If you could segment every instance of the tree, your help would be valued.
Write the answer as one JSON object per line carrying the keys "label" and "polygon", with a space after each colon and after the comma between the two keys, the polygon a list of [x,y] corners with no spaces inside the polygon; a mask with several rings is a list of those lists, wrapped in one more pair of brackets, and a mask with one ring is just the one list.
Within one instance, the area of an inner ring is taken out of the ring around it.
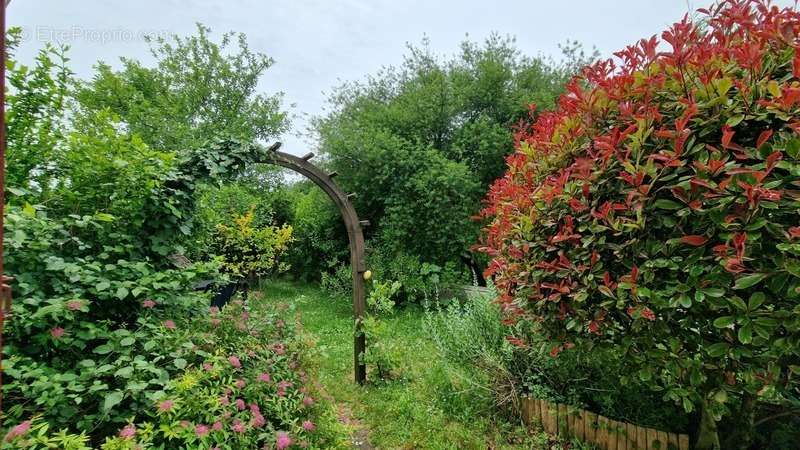
{"label": "tree", "polygon": [[716,425],[721,416],[740,419],[724,448],[749,448],[759,401],[786,407],[796,398],[800,353],[800,226],[800,191],[796,182],[800,172],[799,103],[800,55],[788,37],[800,32],[800,13],[771,6],[767,2],[730,0],[703,11],[707,19],[697,24],[686,18],[661,34],[668,49],[660,53],[655,35],[617,53],[619,64],[607,59],[590,66],[569,84],[556,112],[546,113],[521,127],[505,176],[492,186],[483,215],[491,220],[482,249],[493,258],[486,275],[494,276],[513,341],[524,347],[542,335],[555,358],[560,352],[606,348],[621,354],[627,371],[621,382],[641,381],[687,409],[700,409],[697,449],[720,448]]}
{"label": "tree", "polygon": [[[338,181],[347,189],[357,193],[355,205],[361,215],[373,223],[366,235],[393,252],[403,252],[436,264],[463,259],[473,267],[477,264],[467,249],[476,238],[478,227],[468,219],[478,212],[482,192],[503,170],[503,161],[513,141],[510,126],[527,115],[529,102],[552,105],[571,66],[523,57],[515,47],[513,40],[493,35],[481,45],[465,41],[457,57],[444,61],[431,54],[426,40],[421,47],[409,47],[409,54],[399,68],[390,67],[361,83],[346,83],[331,95],[332,113],[316,121],[315,128],[330,166],[340,174]],[[572,56],[583,57],[575,47],[570,47]]]}
{"label": "tree", "polygon": [[147,67],[137,60],[122,58],[123,69],[115,71],[107,64],[99,63],[93,80],[82,85],[77,97],[84,111],[91,113],[108,109],[112,112],[149,146],[156,149],[177,152],[199,147],[216,136],[222,135],[245,141],[265,140],[277,136],[288,128],[288,114],[281,109],[282,94],[266,95],[257,93],[258,82],[262,74],[273,64],[273,60],[264,54],[251,52],[243,34],[224,33],[219,44],[210,40],[210,28],[197,24],[197,35],[184,38],[175,35],[170,39],[158,38],[151,41],[151,52],[156,61],[155,67]]}

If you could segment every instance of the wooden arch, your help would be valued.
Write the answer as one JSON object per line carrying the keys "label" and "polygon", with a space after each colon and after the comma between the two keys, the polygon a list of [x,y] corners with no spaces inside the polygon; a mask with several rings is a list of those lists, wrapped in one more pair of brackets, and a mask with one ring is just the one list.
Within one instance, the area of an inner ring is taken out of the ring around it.
{"label": "wooden arch", "polygon": [[354,367],[355,381],[359,384],[363,384],[366,380],[366,368],[362,356],[365,351],[365,336],[362,330],[362,321],[366,309],[364,277],[366,266],[364,255],[365,246],[362,230],[362,225],[368,225],[368,221],[360,221],[350,199],[354,194],[345,194],[333,180],[336,172],[326,173],[308,161],[314,156],[312,152],[300,157],[278,151],[282,143],[278,142],[270,146],[260,162],[278,165],[292,170],[303,175],[312,181],[324,191],[333,201],[340,211],[348,233],[352,272],[353,286],[354,344]]}

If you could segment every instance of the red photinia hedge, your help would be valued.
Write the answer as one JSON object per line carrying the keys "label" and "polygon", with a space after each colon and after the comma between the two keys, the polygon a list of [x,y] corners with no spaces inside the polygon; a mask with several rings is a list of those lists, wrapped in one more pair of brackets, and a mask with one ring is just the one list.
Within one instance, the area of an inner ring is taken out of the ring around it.
{"label": "red photinia hedge", "polygon": [[712,398],[718,411],[729,393],[777,397],[795,382],[800,370],[800,166],[800,13],[761,1],[730,0],[703,11],[702,23],[685,18],[662,34],[663,43],[653,36],[614,54],[617,59],[598,61],[569,83],[556,111],[541,113],[536,120],[517,129],[515,154],[509,155],[507,173],[491,187],[483,214],[489,221],[480,249],[493,258],[485,275],[494,277],[510,332],[509,340],[519,346],[529,345],[533,333],[547,340],[553,357],[575,346],[615,345],[634,369],[631,373],[689,409]]}

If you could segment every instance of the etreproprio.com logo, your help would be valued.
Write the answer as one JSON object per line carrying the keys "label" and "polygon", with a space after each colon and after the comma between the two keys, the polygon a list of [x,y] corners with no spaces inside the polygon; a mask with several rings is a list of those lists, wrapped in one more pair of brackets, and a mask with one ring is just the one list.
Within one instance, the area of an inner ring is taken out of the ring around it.
{"label": "etreproprio.com logo", "polygon": [[32,41],[59,44],[68,44],[76,42],[107,44],[140,41],[148,39],[166,38],[173,34],[166,30],[147,30],[143,29],[137,30],[123,28],[107,29],[89,28],[78,26],[63,28],[43,26],[37,26],[32,28],[26,27],[22,28],[21,38],[23,42]]}

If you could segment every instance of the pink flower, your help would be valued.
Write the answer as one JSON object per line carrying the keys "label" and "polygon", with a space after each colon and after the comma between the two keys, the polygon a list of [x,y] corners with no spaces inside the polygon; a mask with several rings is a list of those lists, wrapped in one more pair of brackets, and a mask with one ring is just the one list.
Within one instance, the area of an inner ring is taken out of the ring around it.
{"label": "pink flower", "polygon": [[142,302],[142,306],[145,308],[153,308],[155,305],[156,307],[156,302],[150,299],[147,299]]}
{"label": "pink flower", "polygon": [[245,323],[241,322],[237,322],[236,325],[237,329],[241,331],[246,331],[247,327]]}
{"label": "pink flower", "polygon": [[248,357],[249,355],[252,359],[253,358],[257,355],[256,354],[253,350],[249,350],[248,353]]}
{"label": "pink flower", "polygon": [[259,381],[267,383],[271,381],[271,377],[268,373],[264,372],[259,375],[258,378]]}
{"label": "pink flower", "polygon": [[294,383],[285,380],[278,382],[278,388],[284,390],[292,386],[293,384]]}
{"label": "pink flower", "polygon": [[53,338],[56,339],[60,339],[65,333],[65,329],[61,327],[56,327],[52,329],[51,329],[50,333]]}
{"label": "pink flower", "polygon": [[195,428],[195,433],[198,437],[202,437],[208,434],[209,432],[209,427],[205,425],[201,424],[197,424]]}
{"label": "pink flower", "polygon": [[291,370],[295,370],[298,366],[298,365],[296,361],[293,361],[288,364],[288,365]]}
{"label": "pink flower", "polygon": [[308,407],[312,406],[314,403],[314,401],[312,397],[307,396],[303,398],[303,404]]}
{"label": "pink flower", "polygon": [[253,420],[252,418],[251,425],[255,428],[259,428],[263,427],[266,423],[266,422],[263,416],[259,413],[254,413],[253,416]]}
{"label": "pink flower", "polygon": [[191,423],[187,420],[181,420],[180,423],[181,427],[185,428],[189,428],[191,425]]}
{"label": "pink flower", "polygon": [[15,426],[9,431],[5,437],[6,442],[10,442],[16,438],[23,435],[28,432],[32,424],[30,420],[21,423]]}
{"label": "pink flower", "polygon": [[209,371],[213,370],[213,366],[209,363],[204,363],[202,367],[203,367],[204,370]]}
{"label": "pink flower", "polygon": [[236,356],[230,356],[228,359],[228,360],[233,367],[237,369],[241,368],[241,363],[238,357]]}
{"label": "pink flower", "polygon": [[83,306],[83,302],[80,300],[72,300],[66,303],[67,307],[67,308],[72,311],[78,310]]}
{"label": "pink flower", "polygon": [[243,433],[245,432],[245,428],[241,421],[237,420],[235,420],[232,426],[232,430],[237,433]]}
{"label": "pink flower", "polygon": [[260,414],[260,410],[259,406],[255,403],[251,403],[249,406],[249,407],[251,411],[254,415],[259,414]]}
{"label": "pink flower", "polygon": [[247,321],[250,317],[249,313],[247,312],[243,312],[241,315],[242,320]]}
{"label": "pink flower", "polygon": [[285,348],[283,344],[275,344],[273,347],[273,351],[278,355],[282,355],[285,354]]}
{"label": "pink flower", "polygon": [[244,389],[246,385],[246,384],[245,380],[240,378],[240,379],[237,380],[235,384],[238,389]]}
{"label": "pink flower", "polygon": [[171,400],[165,400],[158,403],[158,411],[161,412],[166,412],[170,411],[173,407],[175,403]]}
{"label": "pink flower", "polygon": [[220,397],[219,400],[220,404],[224,405],[228,405],[230,403],[229,399],[227,395]]}
{"label": "pink flower", "polygon": [[176,327],[176,326],[173,320],[168,320],[164,321],[164,327],[170,330],[174,330]]}
{"label": "pink flower", "polygon": [[136,432],[136,427],[132,424],[130,424],[126,426],[119,432],[119,437],[123,438],[124,439],[131,439],[135,436]]}
{"label": "pink flower", "polygon": [[293,443],[287,432],[280,431],[276,433],[276,446],[278,450],[283,450],[289,447]]}
{"label": "pink flower", "polygon": [[209,308],[209,311],[212,316],[217,315],[219,312],[220,311],[218,307],[214,306],[213,306]]}
{"label": "pink flower", "polygon": [[216,421],[212,426],[212,430],[215,431],[220,431],[223,429],[223,425],[221,421]]}
{"label": "pink flower", "polygon": [[246,406],[244,400],[240,399],[236,399],[235,403],[236,403],[237,408],[240,410],[244,410]]}
{"label": "pink flower", "polygon": [[278,388],[276,395],[279,397],[284,397],[286,394],[285,390],[282,388]]}
{"label": "pink flower", "polygon": [[220,319],[214,318],[212,318],[210,322],[211,323],[213,327],[218,327],[221,322]]}
{"label": "pink flower", "polygon": [[303,429],[310,432],[315,430],[316,427],[312,421],[308,420],[305,420],[302,425]]}

